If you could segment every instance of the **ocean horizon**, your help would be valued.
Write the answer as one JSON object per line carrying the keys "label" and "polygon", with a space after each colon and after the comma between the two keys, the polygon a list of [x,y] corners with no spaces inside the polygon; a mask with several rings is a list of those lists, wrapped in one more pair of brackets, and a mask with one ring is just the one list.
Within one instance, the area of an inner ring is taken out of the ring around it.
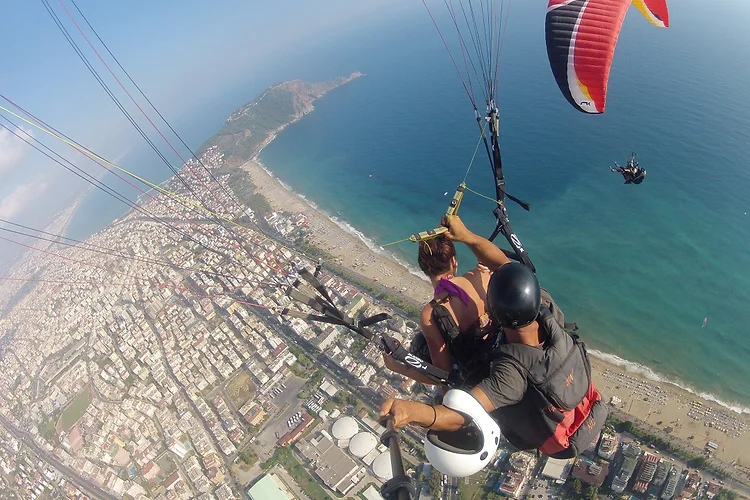
{"label": "ocean horizon", "polygon": [[[750,154],[750,98],[743,88],[750,70],[729,59],[716,57],[708,35],[695,41],[696,26],[715,31],[716,44],[726,40],[727,27],[715,22],[722,14],[673,9],[670,30],[655,30],[631,8],[622,30],[611,72],[607,113],[588,117],[573,110],[558,91],[546,60],[543,31],[544,5],[514,5],[500,68],[501,145],[509,193],[532,203],[531,213],[509,203],[510,220],[537,267],[541,284],[548,288],[597,356],[653,379],[667,381],[735,410],[750,412],[750,367],[746,365],[750,343],[741,333],[749,321],[750,277],[741,273],[750,267],[750,254],[745,250],[750,222],[746,215],[750,174],[743,163]],[[337,89],[317,102],[315,111],[279,134],[260,154],[260,161],[272,174],[374,250],[391,254],[415,273],[415,248],[405,243],[381,249],[382,245],[435,226],[467,169],[479,138],[473,112],[456,72],[424,10],[409,9],[401,17],[376,20],[317,46],[316,57],[294,53],[267,72],[273,82],[295,78],[320,81],[359,71],[367,75]],[[241,106],[264,89],[242,84],[211,112],[211,119],[180,124],[196,146],[220,127],[219,113]],[[110,198],[89,196],[72,226],[73,237],[92,234],[123,213]],[[492,203],[467,192],[460,214],[470,228],[485,236],[493,230]],[[615,161],[622,163],[633,150],[649,175],[640,186],[627,186],[607,168]],[[466,179],[468,186],[491,197],[494,190],[487,159],[481,148]],[[472,265],[470,253],[458,254],[464,271]]]}

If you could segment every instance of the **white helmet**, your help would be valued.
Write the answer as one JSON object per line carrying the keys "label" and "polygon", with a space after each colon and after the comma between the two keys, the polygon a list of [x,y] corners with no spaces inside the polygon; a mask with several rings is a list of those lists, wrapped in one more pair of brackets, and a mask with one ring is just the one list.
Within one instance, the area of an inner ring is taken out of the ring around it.
{"label": "white helmet", "polygon": [[465,477],[475,474],[485,467],[495,455],[499,444],[500,430],[498,425],[477,400],[469,393],[462,390],[452,389],[445,394],[442,405],[462,414],[468,423],[458,431],[429,431],[424,442],[424,449],[429,463],[439,471],[453,477]]}

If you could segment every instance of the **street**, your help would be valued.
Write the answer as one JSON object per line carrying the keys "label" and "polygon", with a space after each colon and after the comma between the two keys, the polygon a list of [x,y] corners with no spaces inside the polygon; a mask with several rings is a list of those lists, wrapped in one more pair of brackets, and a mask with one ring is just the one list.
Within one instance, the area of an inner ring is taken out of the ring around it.
{"label": "street", "polygon": [[60,472],[62,476],[72,483],[82,491],[94,498],[101,498],[109,500],[117,500],[117,497],[108,493],[103,490],[94,482],[79,475],[70,467],[62,463],[55,457],[40,448],[25,432],[18,429],[14,426],[4,417],[0,414],[0,424],[18,440],[30,449],[42,460],[46,462]]}

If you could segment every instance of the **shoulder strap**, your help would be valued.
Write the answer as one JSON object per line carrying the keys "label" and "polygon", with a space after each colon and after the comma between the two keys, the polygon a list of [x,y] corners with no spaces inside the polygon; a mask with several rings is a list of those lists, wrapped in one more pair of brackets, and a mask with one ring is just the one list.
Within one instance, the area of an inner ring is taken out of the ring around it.
{"label": "shoulder strap", "polygon": [[[533,386],[537,387],[547,382],[560,368],[557,369],[545,379],[538,381],[532,375],[526,364],[520,359],[527,357],[523,353],[533,353],[534,357],[542,356],[546,355],[544,351],[532,346],[518,343],[500,345],[495,351],[496,357],[504,357],[510,360]],[[547,341],[552,341],[552,338],[555,333],[552,329],[557,326],[556,319],[549,309],[543,305],[540,309],[538,320],[541,324],[545,331],[548,338]],[[562,364],[564,364],[577,349],[573,348],[568,354]]]}
{"label": "shoulder strap", "polygon": [[454,340],[459,336],[460,332],[458,326],[454,320],[449,310],[435,299],[434,299],[429,303],[433,308],[431,316],[446,343],[450,346],[452,346]]}

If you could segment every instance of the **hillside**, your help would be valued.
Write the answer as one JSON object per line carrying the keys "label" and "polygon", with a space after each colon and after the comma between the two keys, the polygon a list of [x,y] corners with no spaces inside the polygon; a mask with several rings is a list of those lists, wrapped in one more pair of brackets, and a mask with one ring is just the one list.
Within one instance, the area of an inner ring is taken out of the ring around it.
{"label": "hillside", "polygon": [[334,89],[363,75],[357,71],[347,77],[340,77],[332,81],[316,83],[311,83],[294,80],[285,82],[267,89],[261,96],[232,113],[219,132],[204,143],[199,150],[201,153],[215,144],[228,160],[245,161],[252,158],[282,129],[312,111],[314,101]]}

